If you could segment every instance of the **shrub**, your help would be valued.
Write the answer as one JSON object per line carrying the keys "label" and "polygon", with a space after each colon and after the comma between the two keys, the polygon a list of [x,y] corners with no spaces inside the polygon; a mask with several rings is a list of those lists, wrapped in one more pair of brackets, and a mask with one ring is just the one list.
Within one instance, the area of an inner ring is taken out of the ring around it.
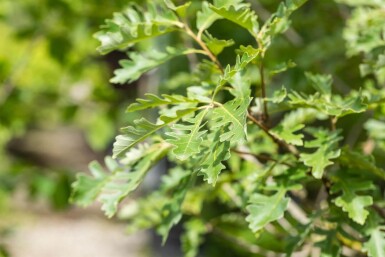
{"label": "shrub", "polygon": [[[130,231],[153,228],[166,240],[171,228],[181,222],[185,229],[181,239],[185,256],[196,256],[202,243],[207,256],[273,256],[284,253],[288,256],[301,252],[307,256],[385,256],[383,184],[385,177],[381,156],[385,150],[384,95],[385,65],[384,48],[385,23],[384,4],[380,1],[340,0],[338,4],[328,1],[314,3],[303,0],[282,0],[276,12],[266,17],[268,10],[239,0],[215,0],[211,3],[196,1],[177,5],[168,0],[162,2],[152,1],[144,7],[132,5],[106,22],[96,37],[101,43],[99,49],[102,53],[129,49],[128,59],[123,61],[111,81],[115,83],[133,82],[151,70],[160,66],[157,79],[168,94],[147,94],[128,107],[127,112],[141,113],[142,117],[123,129],[114,142],[113,156],[105,158],[106,171],[97,161],[90,164],[91,176],[80,174],[74,185],[72,200],[85,207],[98,199],[109,218],[117,213],[119,203],[137,189],[149,171],[162,159],[167,159],[170,169],[162,176],[159,188],[136,200],[125,204],[130,211]],[[302,31],[289,28],[291,16]],[[330,22],[325,9],[339,16]],[[313,21],[306,12],[315,12]],[[342,29],[347,48],[343,47]],[[233,36],[224,40],[218,36]],[[300,7],[305,9],[292,15]],[[212,246],[220,241],[220,247]]]}

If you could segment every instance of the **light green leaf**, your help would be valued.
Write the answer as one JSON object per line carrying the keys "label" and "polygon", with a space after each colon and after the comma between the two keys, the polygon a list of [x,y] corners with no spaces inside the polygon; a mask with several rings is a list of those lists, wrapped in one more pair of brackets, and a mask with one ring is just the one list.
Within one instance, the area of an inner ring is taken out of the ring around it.
{"label": "light green leaf", "polygon": [[214,122],[213,128],[221,128],[225,127],[230,126],[227,131],[220,136],[220,140],[221,142],[225,141],[238,142],[245,139],[246,135],[247,135],[246,124],[247,109],[251,101],[250,97],[244,98],[246,99],[239,98],[232,100],[228,102],[223,105],[221,104],[215,108],[212,114],[212,118]]}
{"label": "light green leaf", "polygon": [[[211,26],[216,20],[222,19],[222,17],[210,9],[210,5],[207,1],[203,1],[202,4],[202,10],[197,12],[197,17],[196,26],[199,31],[199,35],[200,34],[205,30]],[[214,0],[214,6],[219,8],[231,5],[243,5],[240,3],[244,0]]]}
{"label": "light green leaf", "polygon": [[378,227],[372,231],[371,230],[370,239],[365,243],[364,244],[364,248],[367,252],[369,257],[384,257],[385,255],[385,234],[384,230],[385,228],[384,226],[380,226]]}
{"label": "light green leaf", "polygon": [[200,152],[200,146],[202,142],[202,137],[207,131],[202,129],[205,124],[203,121],[209,109],[206,108],[193,118],[186,119],[186,122],[190,125],[180,124],[175,124],[173,127],[173,132],[167,133],[171,138],[166,140],[175,147],[171,150],[175,156],[180,160],[185,160],[194,155]]}
{"label": "light green leaf", "polygon": [[234,74],[234,75],[229,81],[231,85],[230,93],[236,98],[246,99],[250,96],[251,92],[251,83],[250,79],[245,73],[241,72],[238,72]]}
{"label": "light green leaf", "polygon": [[164,1],[168,8],[172,10],[177,13],[179,17],[184,18],[187,16],[187,9],[190,7],[191,3],[192,2],[187,2],[182,5],[176,6],[174,4],[171,0],[164,0]]}
{"label": "light green leaf", "polygon": [[360,93],[356,96],[353,92],[350,96],[343,98],[337,95],[335,95],[332,97],[329,95],[317,93],[313,95],[306,95],[302,93],[297,92],[293,92],[288,95],[289,99],[288,104],[292,106],[292,108],[304,107],[309,108],[313,108],[327,115],[331,116],[342,117],[354,113],[360,113],[366,111],[367,107],[366,100]]}
{"label": "light green leaf", "polygon": [[216,13],[222,17],[235,23],[246,29],[255,37],[257,37],[259,26],[257,19],[257,16],[254,11],[250,9],[250,5],[248,4],[239,4],[237,5],[230,5],[219,8],[215,6],[211,5],[209,6],[211,10],[212,10]]}
{"label": "light green leaf", "polygon": [[369,216],[365,226],[365,233],[369,238],[370,239],[366,242],[364,244],[363,250],[367,253],[369,257],[384,257],[385,255],[385,227],[383,224],[383,219],[381,218],[377,215],[373,213],[372,212]]}
{"label": "light green leaf", "polygon": [[73,185],[73,194],[71,198],[73,202],[83,206],[86,206],[92,203],[93,201],[98,200],[102,203],[102,209],[108,217],[112,217],[116,213],[119,202],[138,187],[151,167],[158,161],[165,156],[170,146],[165,144],[154,144],[154,145],[145,149],[140,158],[132,163],[129,169],[117,165],[114,160],[106,157],[106,162],[110,171],[109,173],[104,171],[101,165],[95,161],[91,163],[89,167],[92,175],[92,177],[83,174],[79,174],[76,181]]}
{"label": "light green leaf", "polygon": [[312,173],[314,177],[318,179],[322,178],[325,168],[330,165],[334,163],[329,160],[339,157],[341,151],[337,149],[337,142],[343,138],[338,136],[338,132],[331,132],[323,130],[319,130],[314,133],[315,140],[310,141],[305,143],[305,148],[319,148],[314,152],[309,154],[305,153],[300,154],[300,160],[307,166],[312,168]]}
{"label": "light green leaf", "polygon": [[139,119],[134,121],[135,126],[129,126],[122,129],[123,134],[117,136],[115,142],[113,146],[113,158],[120,156],[138,143],[141,142],[161,129],[179,120],[183,117],[188,115],[196,111],[196,108],[190,108],[186,109],[177,111],[175,116],[161,116],[158,124],[153,123],[144,118]]}
{"label": "light green leaf", "polygon": [[179,49],[168,47],[165,52],[160,52],[156,50],[151,50],[146,54],[135,52],[130,53],[129,56],[130,59],[122,60],[119,62],[122,68],[114,70],[114,76],[109,82],[122,84],[125,83],[130,83],[138,79],[145,73],[151,70],[175,57],[183,55],[189,53],[193,49]]}
{"label": "light green leaf", "polygon": [[348,178],[342,177],[337,179],[337,180],[333,185],[331,189],[332,193],[342,192],[342,195],[334,199],[335,204],[343,209],[343,211],[347,212],[350,218],[359,224],[363,225],[369,213],[369,212],[364,208],[373,204],[373,198],[369,195],[362,195],[362,193],[358,194],[358,192],[366,191],[373,189],[373,184],[369,181],[364,181],[358,178],[356,179]]}
{"label": "light green leaf", "polygon": [[249,226],[252,231],[255,232],[259,231],[269,223],[278,219],[282,218],[287,207],[290,199],[285,196],[286,190],[281,189],[271,196],[259,194],[253,194],[250,199],[249,204],[246,208],[249,214],[246,218],[246,221],[249,222]]}
{"label": "light green leaf", "polygon": [[211,185],[215,186],[217,180],[220,173],[225,167],[222,162],[230,158],[230,142],[228,141],[220,142],[220,136],[223,130],[218,130],[213,137],[208,139],[210,144],[207,147],[203,152],[203,161],[200,165],[199,174],[204,176],[204,180]]}
{"label": "light green leaf", "polygon": [[181,239],[182,243],[182,249],[184,253],[184,257],[195,257],[198,255],[199,251],[199,247],[201,244],[203,240],[202,235],[206,233],[207,233],[207,229],[205,225],[201,219],[192,219],[185,223],[184,226],[185,231],[184,232]]}
{"label": "light green leaf", "polygon": [[175,13],[164,4],[156,4],[152,2],[147,4],[147,12],[137,5],[132,4],[124,11],[119,13],[115,13],[113,19],[107,20],[101,31],[95,34],[95,37],[101,42],[101,46],[97,49],[102,53],[107,53],[113,50],[121,49],[143,40],[159,36],[178,29],[182,26]]}
{"label": "light green leaf", "polygon": [[158,96],[153,94],[148,93],[146,94],[145,95],[146,99],[136,99],[137,103],[134,103],[129,106],[126,111],[129,112],[133,112],[150,108],[159,107],[165,105],[173,105],[187,103],[198,103],[198,101],[189,97],[187,97],[179,95],[170,95],[162,94],[162,99]]}
{"label": "light green leaf", "polygon": [[177,186],[173,192],[172,197],[170,197],[167,204],[163,207],[162,212],[162,222],[157,228],[157,232],[162,236],[162,240],[163,244],[166,242],[170,229],[180,221],[182,217],[182,205],[185,198],[187,192],[193,183],[196,175],[190,173],[186,173],[186,176],[181,177],[181,179],[177,185]]}
{"label": "light green leaf", "polygon": [[203,1],[202,4],[202,10],[197,12],[197,19],[196,26],[199,31],[203,31],[210,27],[215,21],[221,18],[219,15],[212,11],[209,7],[209,3],[205,1]]}
{"label": "light green leaf", "polygon": [[289,69],[290,68],[296,67],[296,63],[291,60],[287,61],[282,63],[280,63],[274,67],[273,68],[273,69],[268,72],[272,75],[273,75],[281,73]]}
{"label": "light green leaf", "polygon": [[232,40],[222,40],[215,38],[210,34],[207,31],[202,38],[202,39],[206,44],[210,51],[215,55],[216,55],[220,54],[223,50],[225,48],[234,45],[235,42],[231,39]]}
{"label": "light green leaf", "polygon": [[304,126],[303,124],[296,124],[295,126],[291,127],[287,126],[286,127],[284,123],[282,123],[271,130],[272,135],[273,134],[278,138],[290,144],[301,146],[303,145],[302,137],[303,139],[303,134],[295,134],[293,133],[300,130],[305,127]]}
{"label": "light green leaf", "polygon": [[268,21],[263,25],[260,31],[258,36],[259,42],[264,51],[269,47],[274,37],[286,31],[290,24],[289,18],[291,14],[305,3],[308,1],[306,0],[286,0],[285,2],[281,2],[276,12],[272,14]]}
{"label": "light green leaf", "polygon": [[233,66],[228,65],[225,69],[224,73],[220,78],[217,84],[217,86],[215,90],[214,95],[227,83],[231,81],[237,73],[242,72],[244,71],[245,67],[259,57],[260,57],[260,51],[250,46],[244,47],[243,45],[239,50],[239,51],[242,55],[237,55],[235,65]]}
{"label": "light green leaf", "polygon": [[326,95],[331,95],[333,81],[331,75],[327,75],[313,74],[309,72],[306,72],[305,74],[307,79],[314,88],[320,93]]}

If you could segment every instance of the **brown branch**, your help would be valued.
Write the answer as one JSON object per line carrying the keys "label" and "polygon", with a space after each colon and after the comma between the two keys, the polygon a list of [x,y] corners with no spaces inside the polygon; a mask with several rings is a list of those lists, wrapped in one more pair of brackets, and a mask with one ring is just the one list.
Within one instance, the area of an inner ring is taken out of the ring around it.
{"label": "brown branch", "polygon": [[274,161],[272,162],[283,164],[289,167],[295,167],[292,164],[282,161],[277,160],[268,155],[264,154],[255,154],[248,152],[243,151],[235,149],[231,149],[232,152],[243,155],[249,155],[254,157],[260,161]]}
{"label": "brown branch", "polygon": [[214,62],[221,71],[223,74],[224,72],[224,70],[221,64],[216,57],[208,48],[206,44],[193,32],[187,24],[184,24],[185,30],[187,34],[193,38],[206,53],[209,58]]}
{"label": "brown branch", "polygon": [[285,141],[281,140],[271,133],[267,127],[250,114],[248,112],[247,117],[261,129],[278,145],[287,151],[291,153],[297,158],[299,158],[299,153],[297,149],[293,146],[286,143]]}
{"label": "brown branch", "polygon": [[379,216],[381,216],[381,218],[385,220],[385,210],[381,208],[381,207],[376,204],[373,204],[371,207],[376,211]]}
{"label": "brown branch", "polygon": [[261,90],[261,96],[263,103],[263,113],[262,118],[264,122],[267,122],[269,118],[268,109],[267,110],[266,92],[266,87],[264,75],[264,70],[263,57],[261,60],[260,67],[259,66],[260,70]]}

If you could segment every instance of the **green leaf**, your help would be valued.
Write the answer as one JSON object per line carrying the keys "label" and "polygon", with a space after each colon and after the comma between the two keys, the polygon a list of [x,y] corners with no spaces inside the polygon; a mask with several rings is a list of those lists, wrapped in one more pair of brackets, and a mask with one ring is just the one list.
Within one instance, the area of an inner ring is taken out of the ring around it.
{"label": "green leaf", "polygon": [[261,195],[263,194],[253,194],[250,199],[249,204],[246,208],[249,213],[250,214],[246,217],[246,221],[249,222],[249,226],[252,231],[255,232],[259,231],[269,223],[278,219],[282,218],[287,207],[290,199],[285,196],[286,190],[281,188],[281,189],[271,196]]}
{"label": "green leaf", "polygon": [[307,79],[314,88],[320,93],[326,95],[331,95],[333,81],[331,75],[327,75],[313,74],[309,72],[306,72],[305,74]]}
{"label": "green leaf", "polygon": [[228,65],[225,69],[224,73],[220,78],[217,84],[217,86],[215,90],[214,95],[227,83],[233,80],[234,76],[238,73],[240,73],[244,71],[245,67],[259,57],[260,57],[260,51],[250,46],[245,47],[241,46],[240,50],[238,51],[242,53],[242,55],[237,55],[235,65],[233,66]]}
{"label": "green leaf", "polygon": [[227,131],[220,136],[220,142],[226,141],[237,142],[241,140],[244,140],[247,134],[246,123],[247,110],[249,105],[251,101],[251,97],[243,98],[239,98],[232,100],[228,102],[223,105],[221,104],[215,108],[212,114],[212,118],[214,122],[212,128],[222,128],[230,125]]}
{"label": "green leaf", "polygon": [[180,124],[175,124],[173,127],[173,132],[166,133],[172,138],[166,140],[175,147],[172,151],[176,158],[183,161],[196,154],[200,152],[200,146],[202,142],[202,137],[207,131],[202,129],[205,124],[203,121],[209,109],[207,108],[202,111],[198,113],[195,117],[187,119],[186,118],[186,122],[190,125]]}
{"label": "green leaf", "polygon": [[250,96],[251,92],[251,82],[249,77],[243,72],[236,72],[232,77],[229,82],[230,82],[231,86],[230,90],[229,90],[232,95],[236,98],[246,99]]}
{"label": "green leaf", "polygon": [[273,75],[281,73],[289,69],[297,66],[296,63],[291,60],[289,60],[286,62],[280,63],[274,67],[273,68],[273,69],[269,71],[270,75]]}
{"label": "green leaf", "polygon": [[314,152],[309,154],[305,153],[300,154],[300,160],[307,166],[312,168],[312,175],[318,179],[322,178],[325,168],[334,163],[329,160],[337,158],[340,154],[340,150],[336,148],[337,142],[343,138],[338,136],[339,131],[331,132],[323,130],[319,130],[314,133],[315,140],[310,141],[305,143],[305,148],[319,148]]}
{"label": "green leaf", "polygon": [[385,180],[385,170],[377,166],[373,157],[365,155],[356,151],[351,150],[348,146],[346,146],[342,149],[342,153],[339,159],[341,163],[345,165],[354,169],[358,169],[365,172],[366,173],[370,173],[376,176]]}
{"label": "green leaf", "polygon": [[369,212],[364,208],[373,204],[373,198],[369,195],[362,195],[362,193],[358,194],[358,192],[366,191],[374,188],[372,182],[364,181],[360,178],[354,179],[350,178],[346,178],[346,176],[342,176],[341,178],[338,178],[331,188],[332,193],[342,192],[342,195],[334,199],[334,202],[338,207],[342,207],[343,211],[347,212],[350,218],[359,224],[363,225],[369,213]]}
{"label": "green leaf", "polygon": [[187,192],[194,182],[195,178],[194,174],[185,173],[187,176],[182,176],[173,193],[167,204],[163,207],[162,212],[162,222],[157,228],[157,232],[162,236],[162,240],[163,244],[166,242],[170,229],[181,220],[182,216],[182,204],[185,198]]}
{"label": "green leaf", "polygon": [[286,250],[287,255],[285,256],[290,257],[291,257],[296,250],[303,245],[303,244],[306,240],[311,234],[314,226],[312,220],[310,223],[303,225],[299,224],[298,226],[297,224],[298,229],[298,233],[295,237],[289,238]]}
{"label": "green leaf", "polygon": [[205,225],[201,219],[199,219],[195,218],[190,220],[184,224],[184,234],[183,234],[181,239],[182,245],[182,249],[184,253],[184,257],[195,257],[198,255],[199,251],[199,247],[203,241],[202,235],[206,233],[207,233],[207,229]]}
{"label": "green leaf", "polygon": [[343,117],[343,116],[354,113],[360,113],[366,111],[367,107],[366,100],[361,94],[357,95],[352,94],[345,98],[335,95],[332,97],[329,95],[320,94],[319,92],[313,95],[306,95],[302,93],[293,92],[288,95],[289,99],[288,104],[294,108],[303,107],[309,108],[313,108],[329,116]]}
{"label": "green leaf", "polygon": [[162,116],[158,119],[161,121],[157,124],[151,122],[143,118],[134,121],[135,126],[129,126],[121,129],[124,134],[117,136],[115,142],[113,146],[113,158],[120,156],[138,143],[141,142],[161,129],[179,120],[183,117],[188,115],[196,111],[196,108],[190,108],[186,109],[177,111],[175,116]]}
{"label": "green leaf", "polygon": [[175,6],[171,0],[164,0],[164,1],[168,8],[172,10],[177,13],[179,17],[184,18],[187,16],[187,9],[190,7],[191,3],[192,2],[186,2],[185,4],[177,6]]}
{"label": "green leaf", "polygon": [[203,161],[200,165],[199,174],[204,176],[204,180],[211,185],[215,186],[217,180],[220,173],[225,167],[225,166],[222,162],[230,158],[230,142],[228,141],[220,142],[220,135],[222,134],[222,130],[218,130],[214,135],[213,138],[208,137],[208,142],[210,143],[207,147],[203,152]]}
{"label": "green leaf", "polygon": [[[222,19],[222,17],[210,9],[210,5],[207,1],[203,1],[202,4],[202,8],[201,10],[197,12],[197,17],[196,26],[199,31],[199,35],[200,34],[205,30],[211,26],[216,20]],[[213,3],[215,7],[223,7],[231,5],[239,5],[244,0],[214,0],[214,3]]]}
{"label": "green leaf", "polygon": [[334,229],[327,230],[323,230],[319,229],[317,234],[325,239],[316,243],[315,246],[319,247],[321,250],[320,257],[332,257],[341,256],[342,247],[341,247],[340,243],[337,238],[337,231]]}
{"label": "green leaf", "polygon": [[364,248],[367,252],[369,257],[384,257],[385,255],[385,231],[384,233],[385,226],[380,226],[371,232],[371,233],[369,241],[368,241],[364,244]]}
{"label": "green leaf", "polygon": [[108,217],[112,217],[116,213],[119,202],[138,187],[151,167],[159,160],[165,156],[169,148],[169,145],[163,144],[154,144],[154,145],[143,150],[141,158],[133,162],[130,168],[126,169],[116,164],[114,160],[106,157],[106,163],[111,172],[106,173],[98,162],[92,162],[89,167],[92,175],[92,177],[83,174],[79,174],[76,181],[73,185],[73,194],[71,198],[73,202],[83,206],[87,206],[97,199],[102,203],[102,209]]}
{"label": "green leaf", "polygon": [[303,134],[294,134],[294,132],[296,132],[304,128],[304,124],[296,124],[295,126],[291,127],[288,126],[283,123],[282,123],[271,130],[272,135],[273,134],[278,138],[290,144],[301,146],[303,145],[302,137],[303,139]]}
{"label": "green leaf", "polygon": [[209,6],[211,10],[212,10],[216,13],[222,17],[235,23],[246,29],[256,38],[259,30],[259,25],[257,20],[257,16],[254,11],[250,9],[250,5],[248,4],[239,4],[237,5],[230,5],[219,8],[215,6],[211,5]]}
{"label": "green leaf", "polygon": [[207,31],[202,38],[202,39],[206,44],[210,51],[215,55],[216,55],[220,54],[223,50],[225,48],[234,45],[235,42],[231,39],[232,40],[222,40],[215,38],[210,34]]}
{"label": "green leaf", "polygon": [[107,20],[101,31],[95,34],[95,37],[101,42],[101,46],[97,49],[104,54],[114,50],[125,48],[133,44],[141,41],[147,39],[159,36],[178,29],[182,26],[175,13],[164,4],[156,4],[152,2],[147,4],[147,11],[132,3],[124,12],[119,13],[115,13],[113,19]]}
{"label": "green leaf", "polygon": [[130,83],[138,79],[145,73],[168,61],[173,58],[190,53],[194,49],[177,49],[172,47],[168,47],[165,52],[160,52],[156,50],[151,50],[145,54],[141,53],[133,52],[129,54],[129,60],[122,60],[119,62],[122,68],[114,70],[114,76],[109,82],[122,84],[126,83]]}
{"label": "green leaf", "polygon": [[179,95],[170,95],[162,94],[162,98],[161,98],[156,95],[148,93],[145,94],[146,99],[136,99],[137,103],[134,103],[129,106],[126,111],[129,112],[133,112],[150,108],[159,107],[165,105],[173,105],[187,103],[198,103],[198,101],[189,97],[187,97]]}
{"label": "green leaf", "polygon": [[289,18],[291,14],[305,3],[308,1],[306,0],[286,0],[285,2],[281,2],[276,12],[272,14],[268,21],[263,25],[260,31],[258,36],[259,42],[264,51],[269,47],[274,37],[286,31],[290,24]]}

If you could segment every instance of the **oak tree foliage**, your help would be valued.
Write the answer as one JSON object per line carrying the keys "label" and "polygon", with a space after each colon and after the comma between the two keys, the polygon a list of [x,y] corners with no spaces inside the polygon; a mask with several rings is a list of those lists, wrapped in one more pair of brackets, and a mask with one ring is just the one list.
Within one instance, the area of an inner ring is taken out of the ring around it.
{"label": "oak tree foliage", "polygon": [[[382,159],[377,158],[385,153],[384,134],[385,28],[384,1],[337,0],[335,4],[341,12],[349,12],[344,24],[343,37],[346,43],[346,62],[351,58],[361,58],[356,67],[362,76],[359,88],[341,89],[341,79],[325,71],[313,70],[301,71],[295,87],[292,82],[276,87],[271,86],[276,76],[282,76],[296,66],[292,59],[282,60],[271,50],[286,39],[295,43],[291,21],[302,8],[312,8],[312,1],[302,0],[277,1],[276,11],[263,18],[259,17],[258,6],[243,0],[185,1],[182,5],[167,1],[149,1],[144,6],[132,5],[107,20],[95,37],[102,43],[98,50],[102,53],[118,50],[128,50],[128,59],[122,61],[111,81],[115,83],[128,83],[138,79],[156,68],[162,84],[189,83],[166,94],[146,94],[128,107],[127,112],[141,113],[141,117],[122,129],[113,146],[113,158],[106,157],[105,167],[95,162],[90,164],[91,175],[81,174],[73,185],[72,201],[84,206],[98,200],[107,216],[112,218],[120,209],[130,209],[129,230],[155,228],[165,242],[170,231],[177,223],[182,223],[185,231],[181,238],[184,256],[193,257],[211,246],[204,243],[214,235],[230,242],[229,247],[241,256],[307,256],[366,256],[385,257],[385,235],[384,231],[385,205],[383,188],[385,176]],[[158,172],[153,168],[162,159],[168,159],[170,170],[162,177],[160,186],[153,192],[129,203],[125,201],[140,185],[148,172]],[[185,56],[189,63],[180,77],[167,76],[164,67]],[[218,38],[214,28],[220,22],[230,25],[232,38]],[[240,44],[236,34],[241,31],[251,39],[248,45]],[[312,61],[311,56],[297,47],[295,51]],[[232,57],[232,61],[225,63],[222,53]],[[165,37],[169,45],[162,48]],[[350,124],[359,119],[359,126]]]}

